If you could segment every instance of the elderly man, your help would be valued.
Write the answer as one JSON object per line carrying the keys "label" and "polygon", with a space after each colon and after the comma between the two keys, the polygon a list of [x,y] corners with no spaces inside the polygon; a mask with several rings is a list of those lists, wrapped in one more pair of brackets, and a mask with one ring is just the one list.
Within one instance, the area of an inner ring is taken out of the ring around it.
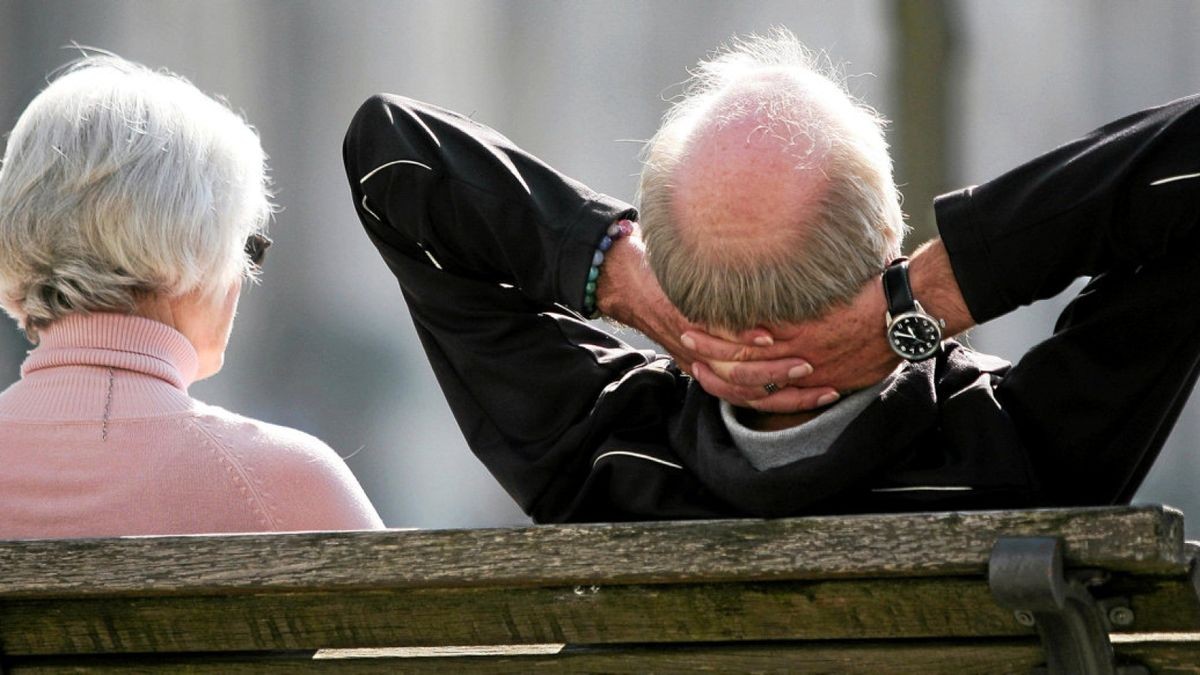
{"label": "elderly man", "polygon": [[[983,185],[944,196],[935,203],[940,236],[907,261],[898,257],[903,225],[879,118],[814,69],[802,46],[784,34],[743,42],[701,64],[685,98],[671,109],[646,151],[638,225],[633,208],[562,176],[486,126],[433,106],[394,96],[372,97],[355,116],[344,145],[345,161],[359,217],[398,280],[439,381],[472,449],[523,508],[538,521],[642,519],[1115,503],[1129,500],[1153,461],[1194,383],[1200,358],[1200,275],[1195,274],[1200,198],[1200,98],[1185,99],[1120,120]],[[1014,365],[967,349],[947,336],[1058,292],[1081,275],[1094,278],[1061,318],[1053,335]],[[661,343],[674,358],[634,349],[581,319],[598,313],[635,327]]]}

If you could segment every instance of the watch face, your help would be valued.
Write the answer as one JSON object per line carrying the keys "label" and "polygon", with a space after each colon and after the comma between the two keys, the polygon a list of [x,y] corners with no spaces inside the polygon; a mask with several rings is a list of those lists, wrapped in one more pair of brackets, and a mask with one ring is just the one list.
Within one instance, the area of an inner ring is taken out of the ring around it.
{"label": "watch face", "polygon": [[897,318],[890,326],[888,332],[889,343],[894,351],[902,357],[909,360],[921,360],[935,354],[941,342],[941,327],[927,315],[919,313],[906,313]]}

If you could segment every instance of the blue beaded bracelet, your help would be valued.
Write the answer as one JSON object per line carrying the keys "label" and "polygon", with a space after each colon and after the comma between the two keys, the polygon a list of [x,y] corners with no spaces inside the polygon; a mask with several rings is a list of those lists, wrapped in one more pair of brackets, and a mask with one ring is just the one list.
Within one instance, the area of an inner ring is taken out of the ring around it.
{"label": "blue beaded bracelet", "polygon": [[596,294],[598,281],[600,274],[600,269],[604,262],[606,253],[619,238],[630,235],[633,231],[633,222],[625,219],[609,226],[594,252],[587,278],[583,305],[585,316],[592,320],[599,317]]}

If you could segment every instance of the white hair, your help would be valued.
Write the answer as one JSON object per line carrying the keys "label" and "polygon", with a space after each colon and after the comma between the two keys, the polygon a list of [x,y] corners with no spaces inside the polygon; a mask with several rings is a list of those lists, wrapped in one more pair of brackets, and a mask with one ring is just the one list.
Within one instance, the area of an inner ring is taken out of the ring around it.
{"label": "white hair", "polygon": [[255,271],[244,250],[247,237],[264,229],[272,209],[263,149],[255,131],[238,115],[176,74],[154,71],[112,55],[92,55],[72,63],[28,105],[11,132],[0,171],[0,305],[36,340],[36,329],[74,312],[132,311],[141,295],[179,296],[197,291],[213,298],[223,294],[241,277],[252,277]]}
{"label": "white hair", "polygon": [[[841,83],[822,72],[812,54],[786,29],[775,29],[767,36],[738,40],[697,65],[681,98],[666,112],[660,128],[645,148],[638,198],[650,264],[669,299],[692,321],[733,329],[800,321],[818,316],[835,304],[849,301],[891,259],[898,255],[905,228],[883,131],[885,121],[872,109],[852,98]],[[762,120],[761,131],[780,139],[781,152],[794,150],[796,171],[822,171],[825,185],[822,195],[801,223],[779,223],[794,230],[793,245],[772,248],[751,261],[730,251],[697,243],[695,237],[681,236],[673,211],[675,172],[688,157],[688,143],[699,127],[728,124],[745,119]],[[793,142],[803,135],[806,143]]]}

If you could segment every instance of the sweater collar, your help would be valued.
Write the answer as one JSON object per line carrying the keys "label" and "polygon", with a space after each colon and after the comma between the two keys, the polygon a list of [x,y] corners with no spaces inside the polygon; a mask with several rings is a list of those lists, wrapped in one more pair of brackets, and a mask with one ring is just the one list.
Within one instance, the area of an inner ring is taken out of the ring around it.
{"label": "sweater collar", "polygon": [[185,392],[195,379],[199,364],[197,352],[185,336],[166,324],[136,316],[109,313],[69,314],[39,332],[39,345],[29,353],[21,369],[22,378],[40,370],[61,366],[94,366],[116,368],[145,374],[162,380]]}

